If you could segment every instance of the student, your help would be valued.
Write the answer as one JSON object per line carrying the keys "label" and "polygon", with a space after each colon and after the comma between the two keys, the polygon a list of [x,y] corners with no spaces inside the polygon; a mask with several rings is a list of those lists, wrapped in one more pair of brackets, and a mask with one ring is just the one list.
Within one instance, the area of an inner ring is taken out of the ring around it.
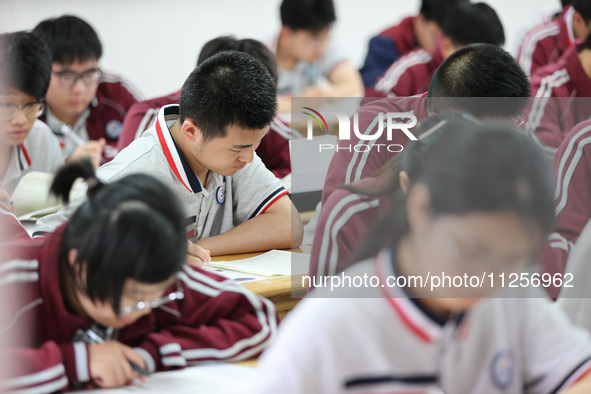
{"label": "student", "polygon": [[51,71],[51,52],[45,43],[32,33],[23,32],[0,34],[0,200],[8,210],[12,210],[11,203],[13,192],[24,175],[31,171],[52,172],[63,164],[59,143],[47,125],[37,119],[42,112],[45,104],[44,99],[49,84]]}
{"label": "student", "polygon": [[[553,160],[553,166],[556,176],[555,206],[556,222],[552,233],[545,244],[541,258],[544,265],[544,271],[550,273],[564,273],[568,258],[584,227],[591,218],[591,134],[591,121],[584,121],[573,128],[568,134],[560,146]],[[552,289],[551,295],[557,297],[560,287]]]}
{"label": "student", "polygon": [[[269,134],[263,139],[257,149],[257,153],[267,168],[273,172],[278,178],[282,178],[291,172],[289,149],[289,140],[292,135],[290,126],[284,123],[279,117],[275,117],[271,125]],[[117,148],[119,152],[133,140],[140,137],[147,129],[153,125],[162,106],[179,103],[180,90],[169,95],[140,102],[133,104],[125,117],[121,135],[119,139]],[[265,45],[258,41],[251,39],[245,39],[239,40],[230,36],[223,36],[211,40],[204,45],[199,55],[197,66],[205,60],[219,52],[227,50],[234,50],[247,53],[260,60],[277,83],[277,69],[275,57]]]}
{"label": "student", "polygon": [[443,22],[449,9],[467,0],[422,0],[419,14],[413,17],[404,18],[400,24],[390,27],[370,39],[366,58],[363,66],[360,70],[365,89],[373,87],[377,79],[400,57],[417,48],[421,48],[427,51],[433,50]]}
{"label": "student", "polygon": [[407,193],[410,179],[415,179],[421,170],[424,157],[435,151],[448,139],[473,129],[476,122],[463,115],[452,113],[445,113],[425,119],[413,131],[418,140],[409,142],[403,152],[395,156],[389,161],[373,176],[339,188],[331,194],[321,209],[312,244],[309,275],[319,280],[309,284],[313,287],[323,277],[337,274],[352,264],[355,253],[376,219],[387,212],[399,193]]}
{"label": "student", "polygon": [[[8,249],[1,270],[3,287],[17,292],[12,304],[13,324],[2,329],[3,335],[30,329],[31,337],[22,343],[15,343],[2,355],[4,367],[12,364],[14,377],[1,383],[3,389],[49,392],[74,388],[82,383],[91,382],[100,387],[114,387],[130,384],[138,374],[131,368],[130,362],[149,372],[173,369],[212,361],[245,359],[256,355],[274,335],[276,320],[273,304],[247,291],[239,285],[218,276],[184,264],[187,243],[184,225],[185,217],[181,203],[165,184],[148,175],[135,174],[106,185],[94,177],[90,162],[70,164],[57,174],[52,187],[53,191],[66,199],[75,177],[84,177],[89,183],[88,198],[65,225],[37,242],[17,243]],[[92,330],[103,339],[93,341],[88,330]]]}
{"label": "student", "polygon": [[[501,48],[490,44],[472,44],[456,51],[444,61],[434,74],[427,93],[414,98],[391,98],[371,101],[358,110],[358,129],[363,133],[377,134],[374,121],[379,114],[412,112],[418,121],[437,113],[452,111],[469,114],[479,119],[501,120],[516,124],[521,123],[521,113],[526,106],[530,95],[530,85],[527,77],[511,55]],[[323,204],[335,188],[343,184],[348,184],[373,175],[407,143],[409,138],[400,130],[393,131],[392,138],[388,140],[388,133],[383,132],[377,140],[362,140],[351,130],[351,140],[341,140],[329,166],[322,195]],[[407,118],[398,122],[410,120]]]}
{"label": "student", "polygon": [[542,146],[549,156],[553,156],[569,131],[577,124],[589,118],[591,114],[591,33],[580,46],[567,49],[558,61],[540,68],[532,76],[532,94],[534,98],[526,116],[525,131],[538,143]]}
{"label": "student", "polygon": [[48,43],[53,55],[53,62],[51,82],[46,96],[47,107],[42,118],[59,138],[62,145],[64,159],[71,156],[75,159],[89,155],[97,168],[101,163],[101,154],[103,160],[109,161],[115,156],[117,143],[125,114],[131,105],[141,99],[139,93],[119,76],[103,73],[98,64],[102,55],[102,45],[94,29],[86,22],[74,16],[65,16],[44,20],[35,27],[33,31]]}
{"label": "student", "polygon": [[[279,76],[278,83],[278,93],[280,97],[279,113],[291,113],[291,96],[312,97],[340,97],[359,96],[363,94],[363,85],[358,71],[354,69],[344,54],[338,50],[329,36],[332,25],[336,20],[334,4],[332,0],[283,0],[280,9],[282,28],[270,47],[276,55]],[[319,86],[322,76],[328,80],[328,86]]]}
{"label": "student", "polygon": [[[301,244],[302,226],[298,215],[281,183],[262,163],[255,153],[256,148],[269,129],[269,125],[276,115],[277,100],[275,83],[261,62],[242,52],[230,51],[219,53],[205,61],[190,74],[181,89],[180,104],[166,106],[161,109],[154,125],[141,138],[134,141],[113,160],[100,168],[96,176],[109,183],[129,174],[146,173],[154,175],[171,188],[182,202],[188,215],[186,222],[188,239],[196,244],[190,244],[189,252],[198,265],[215,255],[241,253],[297,247]],[[36,232],[50,232],[70,214],[71,208],[43,218],[37,222]],[[83,195],[76,203],[83,201]]]}
{"label": "student", "polygon": [[591,388],[591,341],[588,334],[574,327],[564,314],[543,297],[508,298],[491,295],[500,284],[432,289],[402,282],[407,278],[437,275],[481,277],[484,272],[496,275],[520,272],[529,266],[553,221],[552,178],[544,156],[527,137],[510,129],[486,127],[454,138],[426,160],[423,172],[411,182],[407,196],[403,195],[368,236],[370,240],[363,254],[368,257],[344,272],[353,284],[368,275],[367,286],[344,285],[331,291],[330,287],[310,293],[284,321],[277,338],[258,362],[259,372],[252,393],[341,393],[345,392],[518,393],[585,392]]}
{"label": "student", "polygon": [[402,56],[392,64],[382,76],[378,79],[373,88],[366,89],[365,95],[370,97],[393,96],[404,97],[422,93],[428,90],[429,84],[434,73],[444,60],[456,50],[473,43],[487,43],[502,46],[505,40],[504,32],[502,24],[493,8],[484,3],[464,3],[453,8],[441,25],[442,34],[434,48],[430,51],[420,48]]}
{"label": "student", "polygon": [[536,70],[541,67],[555,62],[569,48],[575,47],[577,40],[583,40],[591,31],[591,3],[587,0],[573,0],[566,2],[562,1],[563,7],[563,11],[549,22],[545,22],[531,29],[524,37],[520,45],[517,56],[517,61],[528,75],[533,75]]}

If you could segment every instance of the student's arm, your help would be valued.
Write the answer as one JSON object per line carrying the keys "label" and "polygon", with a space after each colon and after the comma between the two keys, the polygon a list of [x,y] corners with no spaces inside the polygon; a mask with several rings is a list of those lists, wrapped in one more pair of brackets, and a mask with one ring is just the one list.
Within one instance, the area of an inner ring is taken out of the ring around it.
{"label": "student's arm", "polygon": [[246,221],[223,234],[198,240],[195,243],[204,249],[209,250],[212,256],[228,254],[246,253],[276,249],[296,248],[300,246],[303,238],[303,226],[297,210],[286,194],[272,204],[265,212]]}
{"label": "student's arm", "polygon": [[580,380],[574,384],[569,388],[559,392],[565,394],[585,394],[591,392],[591,373],[587,372],[587,374]]}
{"label": "student's arm", "polygon": [[338,65],[330,74],[328,78],[331,84],[328,88],[329,97],[350,97],[355,96],[359,97],[363,95],[364,91],[363,84],[359,72],[355,69],[352,66],[347,60]]}
{"label": "student's arm", "polygon": [[[277,317],[273,303],[250,292],[238,284],[202,270],[185,266],[179,275],[185,294],[184,298],[163,308],[154,310],[155,327],[135,349],[144,357],[149,371],[174,369],[206,362],[219,361],[237,361],[251,358],[259,354],[275,336],[277,328]],[[123,342],[122,336],[126,334],[122,330],[120,337]]]}
{"label": "student's arm", "polygon": [[74,384],[88,382],[90,377],[87,346],[83,342],[59,345],[52,341],[44,342],[38,349],[26,348],[14,348],[4,349],[0,357],[1,364],[10,370],[3,372],[8,378],[0,382],[0,392],[14,392],[27,389],[35,389],[40,393],[48,393],[70,389]]}

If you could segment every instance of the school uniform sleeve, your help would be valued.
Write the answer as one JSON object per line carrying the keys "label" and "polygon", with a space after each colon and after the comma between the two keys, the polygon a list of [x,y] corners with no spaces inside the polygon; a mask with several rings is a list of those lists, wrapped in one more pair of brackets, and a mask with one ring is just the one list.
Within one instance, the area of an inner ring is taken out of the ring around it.
{"label": "school uniform sleeve", "polygon": [[420,87],[425,83],[425,79],[430,76],[425,65],[431,61],[432,57],[428,52],[423,49],[418,49],[403,56],[396,60],[376,82],[374,89],[378,96],[390,96],[401,97],[410,96],[419,93]]}
{"label": "school uniform sleeve", "polygon": [[334,275],[342,271],[350,265],[358,246],[365,237],[372,222],[367,213],[375,210],[379,205],[379,199],[367,199],[346,190],[339,189],[333,193],[322,207],[316,228],[312,245],[310,265],[310,276],[320,277]]}
{"label": "school uniform sleeve", "polygon": [[288,195],[288,191],[282,186],[280,181],[266,168],[259,157],[255,154],[252,162],[248,164],[241,170],[232,176],[232,195],[234,207],[234,225],[236,226],[248,220],[264,213],[275,202],[283,196]]}
{"label": "school uniform sleeve", "polygon": [[562,310],[555,304],[544,298],[532,298],[527,300],[526,317],[522,335],[524,341],[525,371],[525,383],[529,393],[542,393],[557,392],[569,387],[591,370],[591,341],[587,332],[574,326]]}
{"label": "school uniform sleeve", "polygon": [[335,69],[343,63],[349,61],[346,55],[333,39],[328,44],[325,52],[320,60],[320,73],[330,80],[330,76]]}
{"label": "school uniform sleeve", "polygon": [[0,389],[15,393],[27,393],[31,392],[40,393],[50,393],[58,391],[65,391],[71,388],[73,384],[86,382],[90,381],[87,345],[82,342],[59,345],[49,340],[36,349],[26,348],[12,348],[4,351],[1,357],[2,365],[20,366],[15,376],[7,379],[0,383]]}
{"label": "school uniform sleeve", "polygon": [[17,240],[26,240],[30,239],[29,234],[19,221],[17,217],[11,212],[0,202],[0,245],[9,242]]}
{"label": "school uniform sleeve", "polygon": [[547,64],[557,50],[557,37],[560,32],[560,26],[555,22],[547,22],[539,25],[530,30],[524,37],[520,45],[516,59],[518,63],[528,75],[532,75],[537,69]]}
{"label": "school uniform sleeve", "polygon": [[53,173],[64,164],[64,161],[58,139],[55,136],[49,127],[37,119],[27,139],[24,144],[31,156],[31,162],[30,171],[36,171]]}
{"label": "school uniform sleeve", "polygon": [[185,298],[169,308],[162,308],[155,311],[157,328],[152,332],[147,334],[144,340],[136,348],[145,360],[150,370],[165,370],[214,361],[239,361],[257,356],[275,335],[277,328],[277,317],[274,306],[270,301],[252,293],[236,283],[198,269],[185,266],[179,275],[185,294]]}
{"label": "school uniform sleeve", "polygon": [[364,85],[367,89],[373,87],[376,81],[386,70],[393,63],[401,56],[395,41],[390,37],[382,35],[378,35],[370,38],[368,52],[363,66],[360,70]]}
{"label": "school uniform sleeve", "polygon": [[556,176],[555,203],[556,220],[555,225],[555,231],[551,234],[543,251],[544,271],[552,273],[558,272],[563,274],[570,251],[587,223],[591,217],[591,121],[585,121],[573,128],[559,148],[553,160],[553,166]]}

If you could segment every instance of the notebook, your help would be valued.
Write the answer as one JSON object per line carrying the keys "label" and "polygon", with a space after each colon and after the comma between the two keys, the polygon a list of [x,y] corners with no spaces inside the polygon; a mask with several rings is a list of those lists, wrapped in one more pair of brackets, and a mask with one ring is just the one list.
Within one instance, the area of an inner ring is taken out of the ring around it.
{"label": "notebook", "polygon": [[306,254],[277,250],[272,250],[263,254],[245,259],[230,261],[212,261],[211,266],[215,268],[254,275],[265,278],[287,276],[307,273],[309,268],[310,260],[310,256]]}

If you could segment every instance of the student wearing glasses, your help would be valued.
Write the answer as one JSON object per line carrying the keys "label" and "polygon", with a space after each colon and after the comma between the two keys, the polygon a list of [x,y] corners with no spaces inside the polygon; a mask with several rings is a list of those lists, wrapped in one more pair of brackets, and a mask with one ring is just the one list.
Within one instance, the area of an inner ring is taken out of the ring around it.
{"label": "student wearing glasses", "polygon": [[33,171],[52,172],[63,164],[59,143],[47,125],[37,119],[44,110],[44,98],[49,85],[51,70],[51,52],[45,43],[32,33],[18,32],[0,35],[0,203],[0,212],[10,211],[12,195],[21,178],[28,172]]}
{"label": "student wearing glasses", "polygon": [[33,32],[41,37],[50,47],[53,55],[52,77],[46,99],[47,107],[42,118],[59,138],[62,145],[64,158],[90,156],[96,168],[101,164],[101,160],[110,161],[117,153],[116,147],[122,128],[122,123],[126,113],[132,104],[142,99],[139,93],[127,82],[115,75],[103,73],[98,65],[102,54],[102,46],[94,29],[86,22],[76,17],[67,16],[44,20],[35,27]]}
{"label": "student wearing glasses", "polygon": [[233,282],[185,264],[186,249],[185,216],[181,203],[172,191],[154,177],[144,174],[133,174],[106,185],[98,180],[89,161],[68,164],[57,173],[51,191],[66,200],[74,180],[79,177],[86,179],[89,186],[87,199],[68,222],[46,237],[12,244],[3,248],[0,263],[0,289],[16,295],[5,312],[10,323],[0,328],[1,333],[13,339],[10,345],[0,353],[0,363],[9,376],[0,385],[1,391],[56,392],[92,384],[105,388],[130,384],[141,373],[174,369],[207,362],[247,359],[258,354],[274,336],[277,322],[272,302],[255,295]]}

